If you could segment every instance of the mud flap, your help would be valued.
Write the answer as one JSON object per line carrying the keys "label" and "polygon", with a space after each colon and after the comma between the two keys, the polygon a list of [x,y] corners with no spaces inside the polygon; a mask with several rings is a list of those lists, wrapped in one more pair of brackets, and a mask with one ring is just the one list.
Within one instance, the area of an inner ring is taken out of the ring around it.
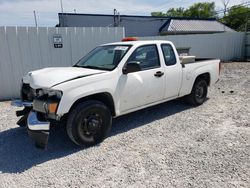
{"label": "mud flap", "polygon": [[35,141],[35,146],[40,149],[45,149],[47,148],[49,136],[49,132],[47,131],[33,131],[28,129],[28,133],[31,139]]}

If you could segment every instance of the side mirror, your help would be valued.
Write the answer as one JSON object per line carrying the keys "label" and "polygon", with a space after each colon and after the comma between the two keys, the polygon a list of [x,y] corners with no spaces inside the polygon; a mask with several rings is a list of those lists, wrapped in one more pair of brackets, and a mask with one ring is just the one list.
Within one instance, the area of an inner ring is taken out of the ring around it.
{"label": "side mirror", "polygon": [[132,61],[134,62],[128,62],[124,68],[123,69],[123,74],[128,74],[129,73],[141,71],[141,68],[138,62]]}

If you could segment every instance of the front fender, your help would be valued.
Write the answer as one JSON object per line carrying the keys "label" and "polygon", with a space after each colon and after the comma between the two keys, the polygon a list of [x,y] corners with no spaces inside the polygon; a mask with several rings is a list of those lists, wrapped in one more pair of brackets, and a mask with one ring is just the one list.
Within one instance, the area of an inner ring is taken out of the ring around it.
{"label": "front fender", "polygon": [[[69,112],[70,109],[75,102],[80,99],[88,96],[100,93],[108,93],[112,96],[114,103],[115,103],[117,96],[117,77],[116,72],[108,74],[98,75],[91,77],[83,78],[68,82],[55,87],[54,89],[55,89],[63,91],[63,94],[57,110],[57,115],[61,116]],[[116,108],[116,104],[114,104],[115,106]]]}
{"label": "front fender", "polygon": [[100,93],[109,93],[112,97],[114,100],[114,91],[110,89],[106,88],[100,89],[93,89],[92,87],[88,86],[86,87],[85,85],[84,89],[84,93],[82,89],[83,88],[79,88],[71,91],[64,96],[62,98],[60,102],[57,110],[57,114],[60,116],[61,116],[69,112],[69,111],[75,102],[82,98],[86,97]]}

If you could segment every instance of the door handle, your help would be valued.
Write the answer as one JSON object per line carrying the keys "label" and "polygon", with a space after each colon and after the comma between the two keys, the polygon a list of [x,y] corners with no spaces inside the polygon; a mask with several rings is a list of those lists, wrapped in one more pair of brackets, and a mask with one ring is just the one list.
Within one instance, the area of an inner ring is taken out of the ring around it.
{"label": "door handle", "polygon": [[164,75],[164,72],[158,71],[153,75],[156,77],[160,77]]}

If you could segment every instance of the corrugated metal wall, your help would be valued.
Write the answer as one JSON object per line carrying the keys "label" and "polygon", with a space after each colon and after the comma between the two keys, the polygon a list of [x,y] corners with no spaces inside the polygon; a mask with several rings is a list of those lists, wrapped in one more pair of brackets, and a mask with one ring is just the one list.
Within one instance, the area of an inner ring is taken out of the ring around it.
{"label": "corrugated metal wall", "polygon": [[[70,66],[74,64],[85,54],[98,45],[103,43],[120,41],[124,36],[124,28],[80,28],[45,28],[23,27],[0,27],[0,100],[13,98],[19,96],[21,78],[29,71],[39,69],[45,67],[66,66]],[[53,34],[61,34],[63,41],[63,48],[54,48],[53,41]]]}
{"label": "corrugated metal wall", "polygon": [[250,60],[250,32],[247,32],[246,35],[246,58],[249,62]]}
{"label": "corrugated metal wall", "polygon": [[224,61],[237,60],[243,59],[244,57],[245,49],[244,44],[245,46],[245,33],[220,33],[218,34],[204,34],[182,35],[170,35],[166,36],[144,37],[139,38],[143,40],[148,40],[152,39],[157,40],[168,40],[173,42],[177,48],[184,47],[191,47],[190,52],[191,55],[194,55],[198,57],[211,58],[218,58]]}

